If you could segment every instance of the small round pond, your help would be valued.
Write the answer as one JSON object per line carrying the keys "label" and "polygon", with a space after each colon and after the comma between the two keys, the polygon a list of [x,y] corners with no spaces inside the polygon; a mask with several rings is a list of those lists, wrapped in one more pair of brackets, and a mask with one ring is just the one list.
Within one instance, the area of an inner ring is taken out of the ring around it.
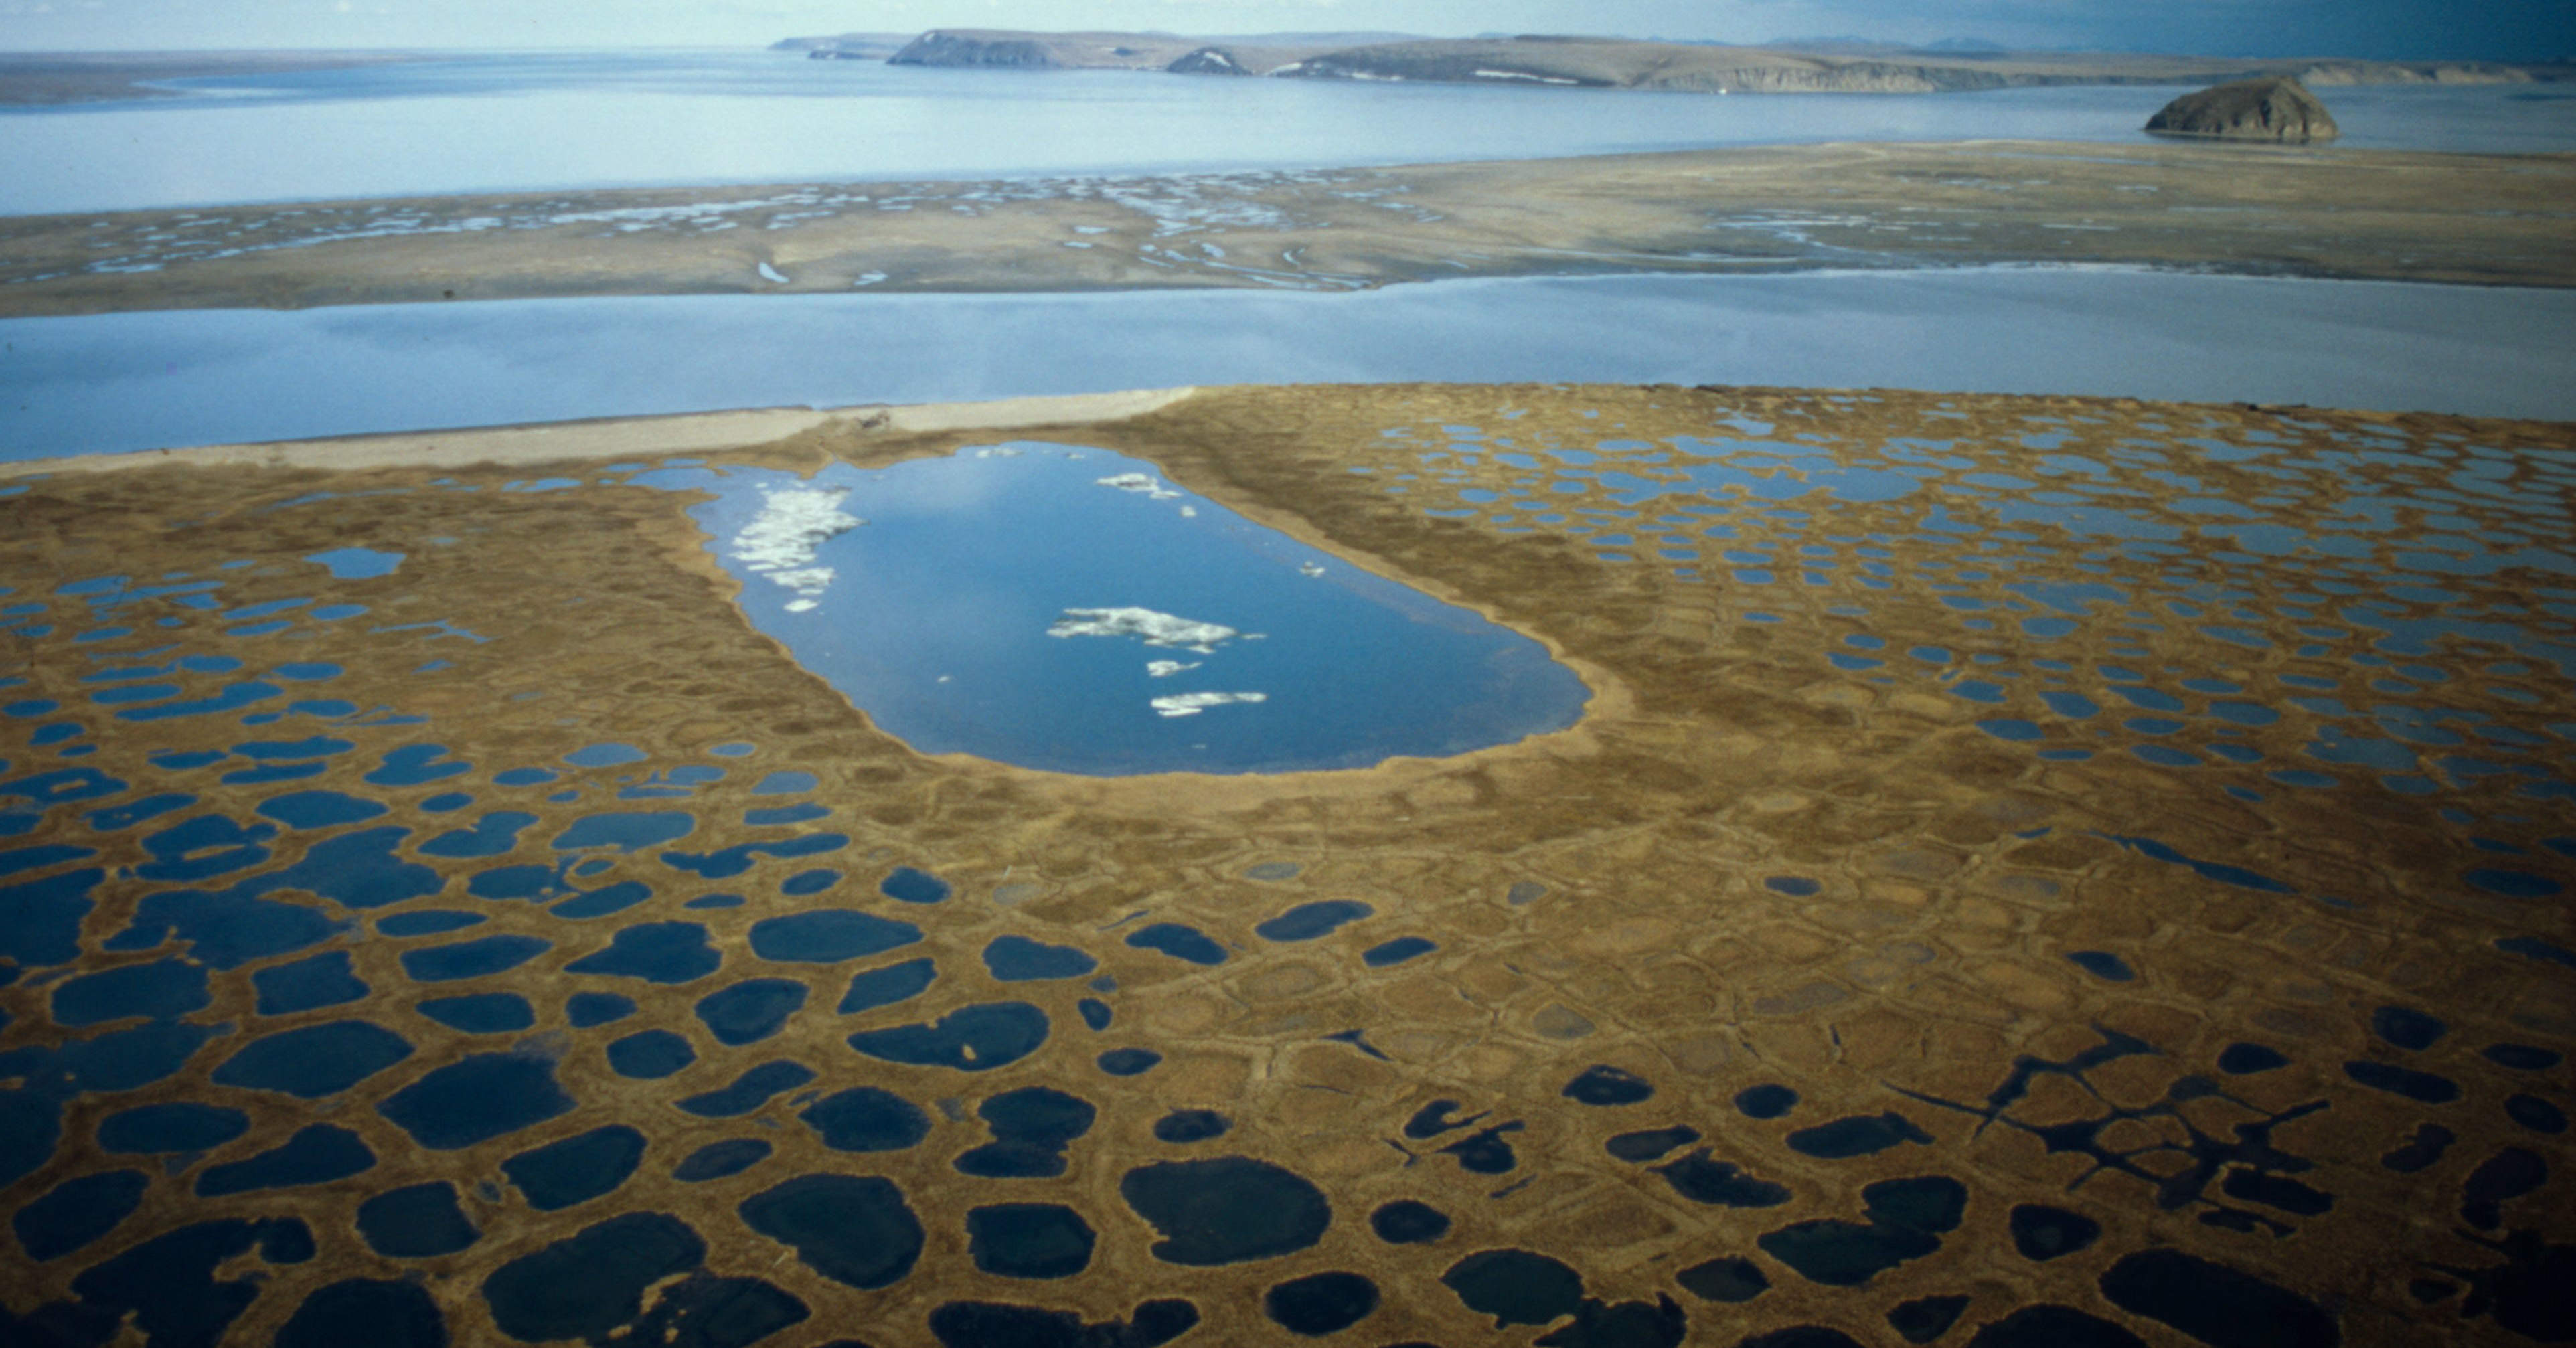
{"label": "small round pond", "polygon": [[1361,768],[1398,756],[1449,756],[1567,727],[1579,717],[1590,690],[1534,640],[1289,538],[1166,481],[1153,465],[1095,449],[1019,441],[871,471],[836,464],[808,480],[763,470],[662,469],[634,481],[716,493],[691,511],[724,567],[741,582],[746,616],[891,733],[924,753],[961,752],[1026,767],[1090,775],[1275,772]]}

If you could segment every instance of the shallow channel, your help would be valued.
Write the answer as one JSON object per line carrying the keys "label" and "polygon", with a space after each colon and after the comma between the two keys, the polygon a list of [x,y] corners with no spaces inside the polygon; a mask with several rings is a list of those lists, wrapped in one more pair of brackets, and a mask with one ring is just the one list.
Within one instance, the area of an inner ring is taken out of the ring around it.
{"label": "shallow channel", "polygon": [[0,459],[753,406],[964,400],[1199,384],[1434,380],[1722,383],[2092,395],[2576,419],[2576,291],[2243,278],[2101,269],[1979,270],[1464,280],[1341,295],[1228,291],[1015,295],[626,297],[331,308],[305,311],[205,310],[0,320]]}

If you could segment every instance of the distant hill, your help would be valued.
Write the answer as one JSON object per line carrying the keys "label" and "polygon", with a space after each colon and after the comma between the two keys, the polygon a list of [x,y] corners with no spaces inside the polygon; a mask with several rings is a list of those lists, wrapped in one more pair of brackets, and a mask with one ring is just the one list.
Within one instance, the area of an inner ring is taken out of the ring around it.
{"label": "distant hill", "polygon": [[[2340,59],[2266,60],[2117,53],[2011,52],[1965,38],[1917,48],[1834,38],[1797,45],[1741,46],[1557,35],[1435,39],[1352,33],[1309,33],[1222,37],[1110,32],[1055,33],[978,29],[939,29],[915,37],[886,56],[893,64],[1024,69],[1119,68],[1206,75],[1631,89],[1720,93],[1861,92],[1911,93],[2077,84],[2204,84],[2263,77],[2293,78],[2317,86],[2386,83],[2496,83],[2529,81],[2534,73],[2517,66],[2479,62],[2389,62]],[[835,47],[832,54],[856,55],[858,47]],[[843,39],[793,39],[783,46]]]}
{"label": "distant hill", "polygon": [[1009,30],[941,29],[922,34],[887,58],[891,64],[1029,69],[1093,68],[1175,70],[1181,73],[1266,74],[1310,56],[1384,40],[1408,41],[1404,36],[1351,33],[1268,34],[1243,37],[1187,37],[1157,32],[1092,32],[1046,33]]}

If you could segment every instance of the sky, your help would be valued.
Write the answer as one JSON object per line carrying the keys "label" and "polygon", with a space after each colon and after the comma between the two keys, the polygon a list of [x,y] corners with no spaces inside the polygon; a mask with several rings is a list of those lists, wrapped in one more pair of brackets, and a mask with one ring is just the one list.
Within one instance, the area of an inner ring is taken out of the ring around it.
{"label": "sky", "polygon": [[0,0],[0,50],[373,47],[760,46],[787,36],[954,27],[1152,29],[1191,34],[1371,30],[1457,37],[1487,31],[1573,33],[1748,42],[1839,36],[1908,43],[1972,38],[2009,46],[2167,51],[2217,55],[2542,60],[2576,58],[2576,0],[1939,0],[590,0]]}

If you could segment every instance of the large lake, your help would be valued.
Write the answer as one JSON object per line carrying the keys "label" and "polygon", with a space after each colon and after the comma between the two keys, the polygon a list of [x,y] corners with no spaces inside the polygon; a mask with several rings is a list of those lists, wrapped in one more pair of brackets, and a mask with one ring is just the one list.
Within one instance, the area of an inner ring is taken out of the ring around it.
{"label": "large lake", "polygon": [[666,469],[633,479],[669,489],[707,488],[715,497],[692,511],[720,562],[740,581],[746,617],[890,732],[924,753],[959,752],[1044,770],[1108,776],[1177,771],[1232,773],[1367,768],[1394,756],[1445,757],[1572,725],[1590,692],[1536,641],[1291,539],[1163,479],[1156,465],[1096,449],[1015,441],[870,471],[836,464],[808,478],[752,470]]}
{"label": "large lake", "polygon": [[1717,277],[1648,276],[1455,281],[1348,294],[1227,291],[1017,295],[696,296],[537,300],[282,311],[199,310],[0,320],[0,459],[732,407],[963,400],[1194,384],[1432,380],[1726,383],[2151,397],[2576,419],[2576,291],[2241,278],[2109,270],[1994,269]]}
{"label": "large lake", "polygon": [[[908,68],[753,51],[473,55],[420,63],[185,81],[186,98],[0,111],[0,214],[584,187],[1266,169],[1574,155],[1765,143],[2026,138],[2143,142],[2142,123],[2180,87],[2077,87],[1964,94],[1737,96],[1178,77],[1149,72],[1020,72]],[[2528,152],[2576,150],[2576,101],[2542,86],[2329,88],[2346,147]]]}

